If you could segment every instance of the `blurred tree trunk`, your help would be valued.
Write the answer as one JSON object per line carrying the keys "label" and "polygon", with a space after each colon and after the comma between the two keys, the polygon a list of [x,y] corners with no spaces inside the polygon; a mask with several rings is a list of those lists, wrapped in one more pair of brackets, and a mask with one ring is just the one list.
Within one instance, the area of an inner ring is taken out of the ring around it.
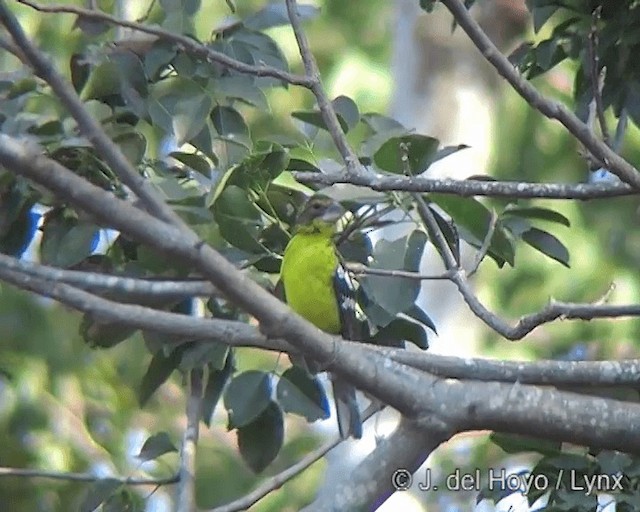
{"label": "blurred tree trunk", "polygon": [[[390,109],[391,116],[417,132],[436,137],[445,145],[465,144],[471,147],[438,162],[427,171],[430,176],[462,179],[475,174],[486,174],[492,149],[496,109],[502,90],[502,80],[486,61],[461,29],[457,27],[452,34],[453,18],[443,5],[437,4],[433,13],[421,11],[418,0],[397,0],[392,67],[394,86]],[[423,285],[423,294],[427,311],[432,315],[441,335],[434,340],[436,352],[468,353],[472,350],[474,334],[466,326],[479,324],[466,321],[471,314],[450,282],[428,282]],[[500,49],[509,52],[514,45],[514,40],[525,27],[527,12],[523,0],[478,0],[472,11],[487,33]],[[442,266],[440,258],[433,249],[423,260],[424,271],[434,272]],[[467,256],[463,261],[469,264],[474,253],[466,250]]]}

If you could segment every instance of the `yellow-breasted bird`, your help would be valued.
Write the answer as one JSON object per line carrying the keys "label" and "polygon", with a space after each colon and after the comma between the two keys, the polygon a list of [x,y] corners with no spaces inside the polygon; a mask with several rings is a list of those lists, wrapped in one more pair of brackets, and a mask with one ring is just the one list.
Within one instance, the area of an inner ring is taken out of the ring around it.
{"label": "yellow-breasted bird", "polygon": [[[281,268],[281,278],[287,302],[293,310],[324,331],[331,334],[339,334],[348,339],[357,339],[355,332],[355,301],[353,297],[353,290],[345,279],[345,274],[338,257],[334,239],[337,221],[345,214],[344,208],[332,199],[324,195],[316,194],[309,199],[297,218],[293,236],[286,247]],[[332,375],[332,380],[339,430],[343,439],[352,436],[359,439],[362,435],[362,422],[356,399],[355,390],[352,386]]]}

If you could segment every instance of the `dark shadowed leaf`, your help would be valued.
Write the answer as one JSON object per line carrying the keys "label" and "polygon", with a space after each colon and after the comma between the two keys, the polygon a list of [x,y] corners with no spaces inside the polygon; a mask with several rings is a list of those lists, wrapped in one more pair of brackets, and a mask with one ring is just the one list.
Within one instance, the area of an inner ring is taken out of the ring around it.
{"label": "dark shadowed leaf", "polygon": [[[289,25],[290,23],[285,4],[283,3],[270,3],[256,13],[245,18],[243,22],[246,27],[255,30],[263,30],[278,26]],[[303,20],[313,19],[319,13],[319,8],[312,5],[301,4],[296,7],[299,16]]]}
{"label": "dark shadowed leaf", "polygon": [[[389,314],[391,318],[409,308],[415,301],[420,289],[420,281],[407,278],[367,275],[359,279],[368,297]],[[405,236],[393,241],[382,239],[377,242],[373,254],[373,260],[370,264],[371,268],[376,268],[388,270],[399,270],[404,269],[408,238]],[[419,247],[419,242],[415,245]]]}
{"label": "dark shadowed leaf", "polygon": [[519,435],[499,433],[493,432],[490,436],[490,440],[507,453],[520,453],[530,451],[536,452],[545,455],[555,455],[560,452],[561,446],[560,442],[544,440]]}
{"label": "dark shadowed leaf", "polygon": [[165,355],[164,351],[160,350],[154,354],[141,383],[139,394],[139,402],[141,407],[143,407],[156,390],[166,381],[174,370],[178,368],[181,358],[181,350],[175,349],[169,355]]}
{"label": "dark shadowed leaf", "polygon": [[425,232],[420,230],[414,230],[409,236],[407,240],[403,269],[407,271],[418,272],[420,268],[420,264],[428,238]]}
{"label": "dark shadowed leaf", "polygon": [[424,171],[428,168],[436,154],[439,143],[435,138],[417,134],[409,134],[398,137],[392,137],[382,144],[373,156],[373,160],[379,168],[388,172],[397,173],[401,174],[407,172],[411,174],[418,174]]}
{"label": "dark shadowed leaf", "polygon": [[435,324],[426,312],[418,306],[415,303],[412,307],[405,311],[407,315],[421,323],[437,334],[437,330]]}
{"label": "dark shadowed leaf", "polygon": [[272,388],[272,378],[269,373],[253,370],[237,374],[227,387],[224,393],[224,404],[229,413],[229,429],[245,426],[254,421],[270,404]]}
{"label": "dark shadowed leaf", "polygon": [[274,402],[270,402],[252,422],[238,429],[238,446],[243,459],[252,470],[257,473],[262,471],[275,459],[283,445],[284,435],[284,419],[280,407]]}
{"label": "dark shadowed leaf", "polygon": [[229,349],[225,363],[223,368],[218,369],[209,363],[209,374],[205,388],[202,409],[202,418],[206,425],[210,426],[214,411],[226,385],[236,369],[235,364],[235,359],[233,349]]}
{"label": "dark shadowed leaf", "polygon": [[536,228],[532,228],[522,234],[522,239],[534,248],[567,267],[569,267],[569,260],[570,256],[566,247],[553,235],[545,231]]}
{"label": "dark shadowed leaf", "polygon": [[278,402],[284,411],[300,415],[306,418],[310,423],[319,419],[325,419],[329,417],[329,404],[323,387],[316,376],[310,374],[302,368],[293,366],[285,371],[279,380],[277,387],[277,396]]}
{"label": "dark shadowed leaf", "polygon": [[167,432],[160,432],[149,437],[144,443],[139,453],[136,457],[143,461],[147,461],[156,459],[162,455],[171,452],[177,452],[178,450],[171,441]]}
{"label": "dark shadowed leaf", "polygon": [[250,252],[263,252],[262,246],[257,242],[261,229],[261,216],[259,211],[249,199],[247,192],[235,185],[230,185],[224,189],[215,202],[213,209],[214,217],[218,224],[220,232],[225,239],[238,248]]}
{"label": "dark shadowed leaf", "polygon": [[[211,166],[206,159],[197,154],[176,151],[169,154],[169,156],[176,159],[190,168],[206,177],[210,177],[211,173]],[[217,164],[217,158],[214,162],[214,165]]]}
{"label": "dark shadowed leaf", "polygon": [[404,346],[403,342],[408,341],[412,342],[418,347],[424,350],[428,349],[428,339],[427,334],[423,326],[418,323],[406,318],[398,317],[377,332],[373,338],[375,342],[381,345],[400,347]]}
{"label": "dark shadowed leaf", "polygon": [[111,478],[105,478],[92,483],[88,488],[85,496],[79,508],[80,512],[92,512],[96,509],[120,488],[122,485],[118,480]]}
{"label": "dark shadowed leaf", "polygon": [[40,250],[40,256],[43,263],[61,267],[69,267],[82,261],[90,255],[97,245],[98,229],[94,224],[74,221],[70,219],[56,217],[47,219],[43,227],[43,235]]}
{"label": "dark shadowed leaf", "polygon": [[558,212],[550,209],[538,207],[523,207],[509,206],[504,210],[503,215],[519,216],[527,219],[542,220],[558,223],[570,227],[570,221],[565,216]]}
{"label": "dark shadowed leaf", "polygon": [[[429,198],[444,210],[454,221],[461,238],[476,248],[480,248],[489,229],[491,221],[491,212],[480,202],[473,198],[463,198],[439,194],[430,194]],[[501,266],[506,262],[513,266],[515,255],[515,250],[512,242],[504,228],[498,220],[489,248],[488,254]]]}
{"label": "dark shadowed leaf", "polygon": [[[458,265],[460,261],[460,243],[457,230],[454,224],[443,217],[438,210],[430,206],[428,206],[434,217],[442,235],[443,235],[449,248],[453,254]],[[426,228],[429,234],[429,237],[432,241],[436,239],[436,234],[432,232],[431,228],[427,224]],[[439,245],[432,243],[442,258],[445,257],[443,250]]]}

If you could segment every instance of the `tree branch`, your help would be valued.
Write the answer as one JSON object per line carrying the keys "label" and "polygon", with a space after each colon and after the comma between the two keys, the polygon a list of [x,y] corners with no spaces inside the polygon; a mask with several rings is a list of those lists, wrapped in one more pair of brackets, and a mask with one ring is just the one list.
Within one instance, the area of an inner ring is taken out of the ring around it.
{"label": "tree branch", "polygon": [[440,0],[454,17],[457,23],[465,32],[485,58],[512,87],[519,94],[534,108],[549,118],[559,121],[597,160],[601,162],[603,166],[615,174],[623,181],[636,188],[640,188],[640,174],[637,169],[597,138],[588,126],[581,121],[571,112],[558,102],[548,99],[541,94],[526,80],[522,76],[498,49],[470,14],[461,0]]}
{"label": "tree branch", "polygon": [[139,278],[92,272],[68,270],[17,259],[0,253],[0,267],[31,276],[47,280],[68,284],[80,289],[99,295],[106,295],[112,300],[135,302],[142,299],[179,299],[196,296],[209,297],[220,293],[210,282],[202,280],[177,280],[146,278]]}
{"label": "tree branch", "polygon": [[268,339],[252,326],[246,323],[220,319],[195,318],[191,316],[157,310],[133,304],[123,304],[105,299],[63,283],[49,281],[19,273],[0,266],[0,279],[18,287],[56,300],[77,310],[91,315],[94,320],[105,323],[115,322],[131,327],[181,336],[174,342],[181,343],[190,339],[208,339],[233,346],[251,346],[269,350],[286,351],[291,350],[291,346],[281,341]]}
{"label": "tree branch", "polygon": [[170,32],[159,28],[117,18],[101,11],[90,9],[85,9],[68,5],[45,5],[29,0],[17,0],[18,2],[28,6],[40,12],[53,13],[71,13],[88,20],[101,21],[155,36],[162,40],[176,44],[185,52],[211,62],[216,62],[226,67],[242,73],[260,77],[273,77],[288,83],[311,89],[313,84],[309,78],[289,73],[273,67],[262,64],[256,66],[244,63],[212,49],[188,37]]}
{"label": "tree branch", "polygon": [[521,361],[493,360],[481,358],[464,358],[380,347],[376,349],[395,361],[440,377],[487,381],[494,381],[538,385],[573,386],[640,386],[640,359],[615,361],[557,361],[553,360],[533,361]]}
{"label": "tree branch", "polygon": [[498,181],[442,179],[433,179],[422,175],[410,176],[379,174],[371,172],[360,172],[347,175],[343,173],[328,173],[293,171],[294,178],[304,184],[329,185],[344,183],[371,188],[377,191],[397,191],[452,194],[463,197],[476,196],[519,198],[569,199],[587,200],[639,195],[640,191],[623,183],[566,184],[558,183],[537,183]]}
{"label": "tree branch", "polygon": [[180,478],[178,489],[177,505],[176,512],[195,512],[197,508],[195,500],[196,496],[195,488],[196,472],[196,450],[199,434],[199,426],[203,396],[202,373],[202,368],[193,368],[190,373],[190,382],[186,413],[187,424],[184,432],[180,457],[180,468],[179,472]]}
{"label": "tree branch", "polygon": [[362,168],[356,155],[348,143],[335,111],[322,85],[319,71],[305,34],[302,28],[302,24],[297,9],[297,4],[295,0],[286,0],[287,11],[305,69],[306,75],[311,81],[311,90],[316,98],[321,115],[338,151],[346,164],[348,173]]}

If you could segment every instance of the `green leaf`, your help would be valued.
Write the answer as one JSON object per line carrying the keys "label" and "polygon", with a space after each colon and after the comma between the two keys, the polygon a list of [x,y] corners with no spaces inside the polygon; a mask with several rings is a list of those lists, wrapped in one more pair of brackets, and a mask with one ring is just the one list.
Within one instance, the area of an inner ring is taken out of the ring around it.
{"label": "green leaf", "polygon": [[42,242],[40,246],[40,255],[42,263],[66,268],[74,265],[86,259],[92,252],[95,246],[98,233],[98,227],[91,223],[79,222],[60,216],[47,217],[43,227]]}
{"label": "green leaf", "polygon": [[238,429],[238,445],[242,458],[254,472],[258,473],[262,471],[276,458],[282,447],[284,438],[284,419],[280,407],[274,402],[270,402],[252,422]]}
{"label": "green leaf", "polygon": [[570,227],[570,221],[565,216],[558,212],[550,209],[538,207],[519,207],[510,205],[504,210],[503,215],[506,215],[522,217],[528,219],[543,220],[558,223]]}
{"label": "green leaf", "polygon": [[249,130],[243,118],[239,112],[231,107],[223,106],[216,106],[211,112],[211,117],[214,127],[219,135],[224,137],[233,138],[239,136],[245,140],[249,133]]}
{"label": "green leaf", "polygon": [[402,174],[407,171],[414,175],[422,173],[428,168],[436,154],[439,143],[435,138],[417,134],[410,134],[397,137],[392,137],[382,144],[373,156],[373,160],[379,168],[388,172]]}
{"label": "green leaf", "polygon": [[531,229],[522,234],[522,239],[534,248],[567,267],[570,267],[569,262],[570,255],[566,247],[553,235],[545,231],[535,228],[531,228]]}
{"label": "green leaf", "polygon": [[235,362],[234,351],[230,348],[227,354],[223,368],[219,369],[215,368],[212,364],[209,364],[209,374],[205,388],[202,406],[202,419],[207,426],[210,426],[214,411],[226,385],[236,369]]}
{"label": "green leaf", "polygon": [[265,93],[256,85],[253,77],[240,75],[232,75],[211,80],[217,98],[221,95],[221,100],[228,98],[236,99],[253,106],[262,112],[269,111],[269,105]]}
{"label": "green leaf", "polygon": [[412,307],[405,311],[404,313],[421,323],[427,327],[437,335],[437,330],[435,324],[425,311],[421,308],[415,304],[413,304]]}
{"label": "green leaf", "polygon": [[[254,14],[244,19],[243,24],[248,28],[259,31],[279,26],[290,24],[288,14],[284,3],[270,3]],[[302,20],[307,20],[315,18],[319,12],[319,8],[315,6],[306,4],[301,4],[296,7],[296,11]]]}
{"label": "green leaf", "polygon": [[119,134],[113,138],[113,142],[117,144],[121,151],[130,163],[135,166],[141,163],[146,152],[147,146],[146,138],[140,133],[133,131],[128,131],[130,132]]}
{"label": "green leaf", "polygon": [[495,432],[490,434],[490,440],[508,454],[516,454],[524,452],[536,452],[545,455],[555,455],[559,453],[561,449],[561,442],[544,440],[521,435],[498,433]]}
{"label": "green leaf", "polygon": [[403,269],[407,271],[416,272],[420,271],[420,264],[428,238],[425,232],[420,230],[414,230],[409,236],[407,240]]}
{"label": "green leaf", "polygon": [[261,214],[254,204],[249,199],[246,192],[236,185],[229,185],[224,189],[215,202],[213,206],[214,217],[219,227],[221,235],[231,244],[240,249],[254,253],[264,252],[258,240],[262,224]]}
{"label": "green leaf", "polygon": [[349,129],[353,129],[360,119],[359,109],[353,100],[346,96],[341,95],[335,98],[332,103],[337,115],[345,122]]}
{"label": "green leaf", "polygon": [[[491,212],[480,202],[473,198],[462,198],[441,194],[430,194],[429,198],[446,212],[454,221],[462,239],[477,248],[481,247],[491,222]],[[500,267],[506,262],[513,266],[515,255],[515,250],[512,242],[503,225],[498,221],[489,247],[488,254]]]}
{"label": "green leaf", "polygon": [[106,478],[98,480],[90,485],[87,490],[84,498],[80,506],[80,512],[92,512],[94,511],[123,485],[118,480],[111,478]]}
{"label": "green leaf", "polygon": [[374,133],[386,133],[396,131],[407,132],[407,129],[400,123],[394,119],[377,113],[364,113],[361,118],[362,122]]}
{"label": "green leaf", "polygon": [[[360,118],[357,106],[351,99],[345,96],[340,96],[331,101],[337,115],[339,123],[343,131],[346,133],[358,123]],[[324,130],[328,130],[327,126],[319,109],[311,111],[297,111],[292,113],[291,116],[306,123]]]}
{"label": "green leaf", "polygon": [[[458,233],[455,225],[447,220],[434,208],[429,205],[428,207],[432,213],[434,217],[442,235],[444,236],[445,240],[455,259],[458,264],[460,263],[460,246]],[[436,233],[432,232],[431,228],[427,225],[426,227],[429,237],[432,241],[436,239]],[[445,255],[442,248],[434,243],[434,246],[442,258],[444,259]]]}
{"label": "green leaf", "polygon": [[[400,278],[396,277],[367,275],[359,279],[368,297],[388,313],[391,319],[397,314],[407,309],[416,301],[420,288],[420,281],[408,278]],[[388,270],[398,270],[404,268],[408,240],[406,236],[393,241],[382,239],[376,243],[370,267]],[[421,240],[416,239],[414,243],[419,247]],[[410,256],[409,260],[416,259]]]}
{"label": "green leaf", "polygon": [[559,5],[550,5],[548,6],[539,7],[535,7],[530,11],[532,12],[534,32],[538,33],[539,31],[554,13],[559,9]]}
{"label": "green leaf", "polygon": [[198,136],[205,126],[212,108],[212,100],[205,90],[195,81],[182,77],[171,77],[155,84],[151,88],[150,94],[147,100],[147,109],[153,124],[163,129],[166,133],[173,134],[178,146]]}
{"label": "green leaf", "polygon": [[229,347],[223,343],[211,343],[210,339],[204,340],[195,340],[188,344],[183,345],[182,350],[179,368],[183,371],[188,371],[197,368],[201,368],[206,364],[211,364],[215,367],[223,367]]}
{"label": "green leaf", "polygon": [[404,341],[409,341],[413,343],[422,350],[427,350],[429,346],[427,334],[424,328],[418,323],[406,318],[398,317],[381,329],[373,336],[373,340],[378,344],[397,347],[404,347]]}
{"label": "green leaf", "polygon": [[229,427],[230,429],[249,425],[252,422],[268,408],[271,403],[272,382],[272,378],[269,373],[253,370],[241,373],[235,376],[226,389],[224,395],[224,404],[229,413]]}
{"label": "green leaf", "polygon": [[[187,153],[178,151],[174,151],[168,155],[177,160],[197,172],[206,177],[210,177],[212,168],[208,161],[206,159],[195,153]],[[214,162],[215,166],[217,163],[217,158]]]}
{"label": "green leaf", "polygon": [[178,452],[177,448],[173,444],[170,439],[168,433],[164,432],[160,432],[149,437],[144,443],[140,451],[136,457],[144,462],[155,459],[167,453],[174,452]]}
{"label": "green leaf", "polygon": [[112,322],[102,322],[95,320],[91,314],[84,314],[80,328],[80,333],[86,343],[93,347],[110,348],[131,337],[137,330],[137,328]]}
{"label": "green leaf", "polygon": [[173,371],[178,368],[181,358],[181,350],[175,349],[169,355],[165,355],[163,351],[161,350],[154,354],[141,383],[139,394],[139,402],[141,407],[143,407],[156,390],[168,379]]}
{"label": "green leaf", "polygon": [[305,418],[310,422],[320,419],[327,419],[330,414],[329,404],[323,387],[317,378],[298,366],[293,366],[285,371],[278,381],[277,390],[277,396],[278,402],[285,412],[297,414]]}

